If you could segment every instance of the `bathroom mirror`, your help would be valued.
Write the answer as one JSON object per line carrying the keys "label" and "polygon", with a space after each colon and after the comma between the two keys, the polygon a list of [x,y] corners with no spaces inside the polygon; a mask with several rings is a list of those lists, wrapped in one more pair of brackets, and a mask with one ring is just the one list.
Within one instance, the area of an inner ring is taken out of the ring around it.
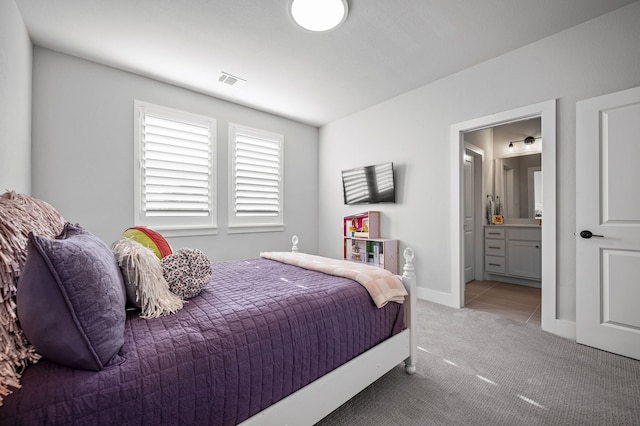
{"label": "bathroom mirror", "polygon": [[498,158],[494,160],[494,192],[496,196],[495,200],[501,199],[503,206],[503,214],[505,218],[541,218],[543,210],[542,201],[542,185],[541,152],[528,154],[523,154],[506,158]]}

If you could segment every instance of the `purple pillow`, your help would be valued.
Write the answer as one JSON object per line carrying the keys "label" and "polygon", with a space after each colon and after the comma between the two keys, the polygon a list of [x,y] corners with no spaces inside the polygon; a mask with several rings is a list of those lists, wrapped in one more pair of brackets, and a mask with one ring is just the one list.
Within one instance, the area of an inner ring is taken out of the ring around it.
{"label": "purple pillow", "polygon": [[18,318],[26,336],[40,354],[57,363],[73,368],[96,371],[102,370],[114,357],[123,345],[124,333],[126,292],[120,270],[109,247],[97,237],[79,226],[67,223],[61,234],[55,240],[29,233],[26,261],[17,286],[17,306]]}

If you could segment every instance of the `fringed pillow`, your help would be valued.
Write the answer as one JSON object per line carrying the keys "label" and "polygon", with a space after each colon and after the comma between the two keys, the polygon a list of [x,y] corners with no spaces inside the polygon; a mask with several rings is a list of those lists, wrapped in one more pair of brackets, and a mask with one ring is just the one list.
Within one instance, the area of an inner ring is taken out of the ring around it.
{"label": "fringed pillow", "polygon": [[142,310],[140,316],[144,318],[156,318],[176,312],[183,307],[183,301],[169,290],[169,286],[163,276],[162,267],[159,259],[152,250],[129,238],[123,238],[113,243],[111,249],[117,261],[123,276],[129,302]]}
{"label": "fringed pillow", "polygon": [[9,387],[20,388],[20,373],[28,364],[37,362],[40,358],[26,338],[17,321],[16,304],[16,297],[18,281],[26,259],[28,236],[30,232],[47,237],[53,238],[61,232],[65,223],[64,218],[50,205],[44,201],[11,191],[0,195],[0,407],[4,397],[11,393]]}
{"label": "fringed pillow", "polygon": [[196,249],[186,248],[182,248],[177,250],[172,254],[162,258],[161,262],[163,270],[163,274],[172,292],[184,299],[188,299],[198,295],[209,282],[212,274],[210,261],[204,253]]}

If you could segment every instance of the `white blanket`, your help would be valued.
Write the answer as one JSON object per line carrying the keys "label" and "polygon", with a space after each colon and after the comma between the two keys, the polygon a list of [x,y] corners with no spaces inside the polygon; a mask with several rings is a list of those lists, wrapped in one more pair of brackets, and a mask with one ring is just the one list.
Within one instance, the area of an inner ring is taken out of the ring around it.
{"label": "white blanket", "polygon": [[404,297],[408,294],[399,276],[395,275],[387,270],[362,263],[333,259],[301,253],[279,252],[261,252],[261,257],[336,276],[344,277],[355,280],[366,288],[378,308],[385,306],[389,302],[404,303]]}

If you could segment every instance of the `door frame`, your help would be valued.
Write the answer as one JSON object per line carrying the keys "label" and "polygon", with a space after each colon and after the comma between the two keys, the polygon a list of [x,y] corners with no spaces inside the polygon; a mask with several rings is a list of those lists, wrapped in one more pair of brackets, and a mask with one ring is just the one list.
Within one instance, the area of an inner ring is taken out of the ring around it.
{"label": "door frame", "polygon": [[451,152],[451,211],[453,215],[451,228],[452,236],[451,269],[452,293],[454,306],[459,308],[464,307],[464,263],[463,259],[464,235],[462,231],[463,221],[463,156],[465,152],[464,133],[531,118],[541,117],[542,137],[543,202],[542,251],[542,308],[541,325],[543,330],[556,334],[565,334],[562,330],[558,330],[556,306],[556,252],[557,248],[556,227],[556,99],[546,101],[474,119],[452,125],[450,130]]}
{"label": "door frame", "polygon": [[484,275],[483,260],[483,240],[484,210],[483,206],[484,200],[484,150],[466,141],[464,143],[464,153],[468,153],[474,157],[474,192],[476,195],[474,198],[475,202],[474,211],[474,254],[475,258],[474,279],[478,280],[482,280]]}

